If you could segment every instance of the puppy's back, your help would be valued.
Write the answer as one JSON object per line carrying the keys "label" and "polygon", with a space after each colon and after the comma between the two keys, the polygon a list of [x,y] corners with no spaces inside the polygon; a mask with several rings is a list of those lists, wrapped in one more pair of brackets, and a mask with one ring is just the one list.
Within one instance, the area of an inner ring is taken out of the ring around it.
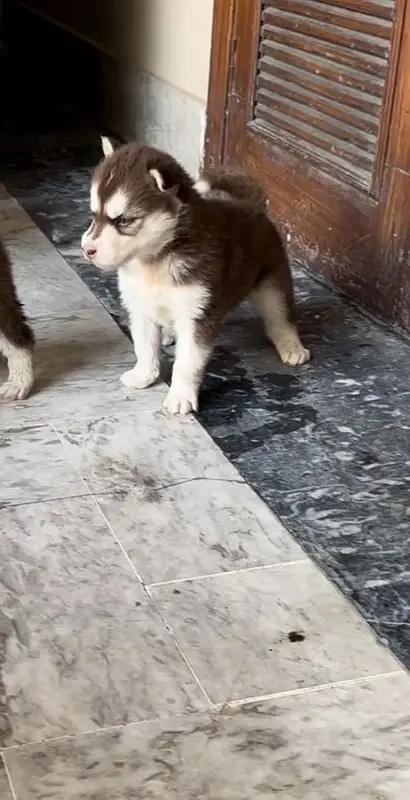
{"label": "puppy's back", "polygon": [[268,199],[265,191],[255,178],[245,171],[236,169],[234,170],[220,166],[206,169],[202,171],[198,180],[194,186],[203,197],[229,199],[250,204],[256,210],[262,213],[266,212],[268,205]]}

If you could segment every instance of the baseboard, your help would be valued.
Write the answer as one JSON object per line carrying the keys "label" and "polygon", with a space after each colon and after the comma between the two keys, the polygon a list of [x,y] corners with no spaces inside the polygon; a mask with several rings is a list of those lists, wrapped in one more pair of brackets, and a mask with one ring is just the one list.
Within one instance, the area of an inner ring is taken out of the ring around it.
{"label": "baseboard", "polygon": [[196,174],[201,160],[204,130],[205,110],[204,104],[154,76],[137,70],[131,66],[120,64],[104,54],[100,53],[101,81],[103,87],[102,96],[101,118],[106,127],[116,132],[127,140],[134,139],[167,151],[180,161],[189,172]]}

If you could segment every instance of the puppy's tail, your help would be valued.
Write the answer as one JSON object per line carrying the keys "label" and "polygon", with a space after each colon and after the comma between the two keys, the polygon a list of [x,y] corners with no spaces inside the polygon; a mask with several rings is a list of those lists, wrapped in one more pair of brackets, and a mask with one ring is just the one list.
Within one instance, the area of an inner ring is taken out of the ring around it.
{"label": "puppy's tail", "polygon": [[244,202],[251,205],[258,211],[262,213],[266,212],[268,207],[268,199],[264,189],[251,175],[243,171],[236,169],[234,171],[221,166],[206,169],[202,171],[194,187],[201,196],[225,199],[230,199],[235,201]]}

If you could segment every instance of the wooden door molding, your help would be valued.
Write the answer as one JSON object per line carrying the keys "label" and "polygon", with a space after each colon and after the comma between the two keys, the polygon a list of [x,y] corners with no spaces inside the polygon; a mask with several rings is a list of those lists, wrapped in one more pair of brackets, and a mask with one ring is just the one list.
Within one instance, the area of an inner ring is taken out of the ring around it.
{"label": "wooden door molding", "polygon": [[386,83],[383,101],[384,113],[381,121],[378,146],[376,158],[373,182],[374,193],[378,196],[382,184],[387,155],[387,151],[392,123],[393,106],[397,101],[396,92],[400,59],[403,42],[404,27],[406,20],[406,15],[408,10],[409,0],[396,0],[395,15],[395,22],[391,44],[391,49],[389,61],[390,65],[388,77]]}
{"label": "wooden door molding", "polygon": [[235,13],[237,0],[214,0],[209,85],[208,93],[204,150],[203,158],[205,166],[215,166],[221,164],[223,159],[225,130],[226,126],[226,106],[232,70],[234,63],[234,52],[235,46],[234,29]]}
{"label": "wooden door molding", "polygon": [[402,36],[390,127],[387,145],[387,159],[382,188],[382,199],[376,233],[381,265],[379,276],[381,291],[387,299],[390,314],[401,326],[410,332],[410,0],[405,0],[403,17]]}
{"label": "wooden door molding", "polygon": [[[260,179],[268,192],[272,215],[289,242],[291,256],[309,266],[379,314],[410,330],[410,276],[404,274],[409,261],[410,233],[410,37],[410,0],[381,3],[376,0],[276,0],[270,4],[261,0],[216,0],[205,156],[206,164],[244,165]],[[274,85],[279,83],[278,94],[268,94],[261,67],[264,48],[261,21],[262,6],[268,19],[268,37],[274,35],[265,52],[271,47]],[[264,109],[256,92],[273,99],[267,117],[280,122],[264,132]],[[309,119],[318,123],[307,130],[300,106],[306,96],[310,97]],[[322,23],[331,3],[340,24]],[[337,151],[338,139],[350,158],[344,165]],[[346,135],[340,136],[333,123],[335,110]],[[293,68],[295,77],[304,77],[298,89],[288,77]],[[371,134],[372,154],[366,155],[366,129]],[[301,146],[294,135],[299,123],[302,131]],[[315,147],[322,135],[330,148]],[[291,112],[288,116],[283,100],[290,102]],[[383,113],[371,116],[378,103]],[[296,37],[299,49],[288,49]],[[318,61],[322,72],[317,78],[315,72]],[[358,43],[356,50],[350,48],[350,40]],[[361,80],[368,93],[359,90]],[[390,38],[389,60],[385,58]],[[342,103],[346,95],[353,103]],[[343,80],[338,84],[339,69]]]}

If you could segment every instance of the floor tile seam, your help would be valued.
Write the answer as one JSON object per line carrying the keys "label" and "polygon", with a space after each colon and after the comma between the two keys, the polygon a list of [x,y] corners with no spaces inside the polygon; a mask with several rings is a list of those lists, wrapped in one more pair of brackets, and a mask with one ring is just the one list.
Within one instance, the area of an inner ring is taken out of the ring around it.
{"label": "floor tile seam", "polygon": [[199,714],[207,714],[212,713],[213,709],[207,706],[201,709],[189,709],[171,714],[160,714],[144,719],[92,728],[82,731],[73,732],[36,740],[13,744],[0,748],[0,755],[5,763],[7,755],[34,747],[51,744],[63,741],[81,740],[91,736],[118,731],[122,731],[130,729],[137,729],[149,724],[159,723],[191,718]]}
{"label": "floor tile seam", "polygon": [[167,634],[172,641],[176,650],[179,654],[186,667],[193,678],[207,704],[208,708],[212,708],[213,704],[202,682],[184,652],[176,637],[172,628],[166,620],[163,615],[151,593],[146,585],[143,585],[144,592],[149,599]]}
{"label": "floor tile seam", "polygon": [[107,733],[142,728],[149,724],[163,723],[189,719],[201,714],[212,715],[222,715],[229,710],[233,711],[242,707],[294,697],[311,694],[319,694],[323,692],[368,684],[378,681],[387,680],[403,677],[410,678],[405,669],[398,670],[357,677],[358,678],[349,679],[276,693],[267,694],[219,703],[211,703],[209,707],[201,709],[190,709],[175,714],[154,716],[146,719],[120,724],[115,724],[73,733],[16,744],[9,745],[0,749],[0,755],[3,759],[4,764],[8,774],[7,756],[14,753],[41,746],[47,746],[59,742],[85,739],[91,736],[97,736]]}
{"label": "floor tile seam", "polygon": [[99,497],[113,497],[116,493],[111,489],[98,491],[94,496],[92,491],[86,486],[87,491],[84,493],[78,493],[58,496],[56,497],[49,497],[32,500],[17,502],[4,501],[4,505],[0,505],[0,512],[23,506],[33,505],[48,504],[66,500],[87,499],[95,500]]}
{"label": "floor tile seam", "polygon": [[80,469],[76,464],[74,460],[70,456],[68,449],[65,445],[65,442],[63,437],[60,433],[54,422],[50,422],[50,426],[57,438],[60,443],[63,455],[67,463],[67,466],[69,466],[73,472],[80,480],[86,491],[89,496],[92,496],[92,491],[87,481],[83,476]]}
{"label": "floor tile seam", "polygon": [[375,673],[368,675],[360,675],[355,678],[349,678],[331,682],[287,690],[281,692],[264,694],[221,703],[213,704],[214,710],[223,710],[227,708],[235,708],[247,705],[275,700],[279,700],[283,698],[319,693],[323,691],[370,683],[377,680],[389,679],[401,676],[406,676],[410,681],[410,676],[403,667],[399,669],[380,673]]}
{"label": "floor tile seam", "polygon": [[64,494],[57,497],[49,497],[32,500],[24,500],[20,502],[4,501],[4,504],[0,505],[0,513],[14,508],[19,508],[24,506],[46,504],[67,500],[72,500],[92,497],[91,492],[87,489],[84,493]]}
{"label": "floor tile seam", "polygon": [[[36,311],[30,311],[28,302],[26,300],[25,305],[25,309],[26,313],[34,327],[35,328],[36,323],[41,323],[51,321],[59,321],[63,322],[68,320],[68,314],[61,311],[62,310],[56,311],[51,310],[46,313],[40,313]],[[87,313],[88,315],[96,313],[96,310],[100,311],[100,309],[97,305],[97,308],[92,304],[85,305],[76,303],[74,306],[70,304],[70,316],[79,313]],[[111,321],[114,322],[113,318],[110,317]]]}
{"label": "floor tile seam", "polygon": [[98,502],[97,497],[91,493],[90,497],[93,502],[94,506],[101,517],[109,533],[119,548],[133,575],[137,580],[141,588],[145,591],[145,585],[143,580],[136,567],[115,531]]}
{"label": "floor tile seam", "polygon": [[[208,579],[220,578],[225,579],[232,575],[242,575],[259,571],[272,569],[272,572],[283,573],[283,569],[303,566],[311,568],[324,579],[329,590],[333,590],[337,595],[339,600],[351,611],[364,627],[366,631],[381,648],[390,654],[392,661],[396,662],[399,671],[403,669],[402,665],[399,659],[391,649],[390,642],[387,646],[381,641],[381,637],[376,630],[372,626],[372,622],[365,615],[364,611],[356,606],[351,597],[341,589],[340,585],[330,576],[324,571],[323,564],[315,560],[308,555],[306,558],[290,562],[280,563],[272,566],[268,565],[261,568],[244,568],[243,570],[234,572],[229,571],[220,573],[216,575],[206,575],[201,578],[195,579],[198,581],[203,580],[204,585]],[[172,586],[173,582],[147,585],[146,589],[150,592],[163,587]],[[197,582],[195,580],[183,579],[174,583],[174,585],[179,585]],[[163,624],[167,624],[165,619]]]}
{"label": "floor tile seam", "polygon": [[[83,414],[70,412],[67,416],[59,416],[53,413],[51,418],[43,419],[44,410],[41,410],[41,414],[38,418],[33,412],[33,416],[28,419],[26,423],[41,426],[52,426],[54,430],[56,426],[66,425],[70,423],[75,425],[97,417],[99,418],[116,416],[117,417],[124,417],[128,414],[148,414],[155,415],[159,409],[156,405],[151,408],[147,406],[134,406],[133,402],[131,399],[129,403],[132,408],[125,408],[124,406],[118,405],[99,414],[94,414],[87,412]],[[35,407],[28,405],[26,409],[30,410]],[[83,388],[79,384],[78,389]],[[24,424],[22,427],[26,427]]]}
{"label": "floor tile seam", "polygon": [[148,590],[189,583],[197,582],[203,580],[246,574],[269,570],[273,570],[278,571],[284,567],[290,567],[308,563],[316,566],[312,559],[308,557],[298,559],[294,559],[287,561],[263,564],[235,569],[229,569],[222,571],[172,579],[163,581],[158,581],[145,584]]}
{"label": "floor tile seam", "polygon": [[[221,477],[207,476],[194,476],[167,484],[153,486],[156,493],[165,492],[174,488],[195,483],[202,483],[231,484],[245,486],[252,488],[241,476],[233,479]],[[93,487],[87,478],[82,478],[90,492],[96,500],[100,495],[110,495],[120,498],[122,490],[127,495],[132,495],[133,490],[126,486],[124,487],[118,486],[100,490]],[[273,511],[267,507],[271,512],[273,519],[279,522]]]}
{"label": "floor tile seam", "polygon": [[148,600],[151,607],[155,612],[156,616],[160,619],[162,625],[167,635],[173,643],[174,647],[177,651],[185,664],[195,683],[199,688],[207,703],[211,705],[210,699],[207,693],[193,668],[183,652],[177,640],[169,626],[166,622],[157,605],[133,562],[129,556],[121,541],[94,496],[93,497],[94,503],[101,515],[107,527],[120,549],[131,570]]}
{"label": "floor tile seam", "polygon": [[12,800],[18,800],[16,791],[13,784],[8,764],[7,763],[3,751],[0,751],[0,761],[3,763],[5,775],[11,792]]}

